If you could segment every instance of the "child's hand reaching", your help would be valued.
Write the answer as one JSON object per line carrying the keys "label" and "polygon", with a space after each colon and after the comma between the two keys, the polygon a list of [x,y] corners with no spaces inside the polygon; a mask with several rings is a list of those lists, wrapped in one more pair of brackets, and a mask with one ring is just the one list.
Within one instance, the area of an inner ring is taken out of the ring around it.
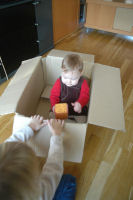
{"label": "child's hand reaching", "polygon": [[80,113],[81,113],[82,109],[81,104],[79,102],[75,102],[70,104],[72,105],[75,112]]}
{"label": "child's hand reaching", "polygon": [[49,120],[48,121],[48,126],[52,134],[52,135],[56,135],[57,136],[61,135],[63,128],[64,124],[64,120],[51,119]]}
{"label": "child's hand reaching", "polygon": [[34,131],[39,131],[43,126],[47,125],[47,120],[44,120],[42,116],[36,115],[30,118],[32,118],[32,119],[29,125],[32,129]]}

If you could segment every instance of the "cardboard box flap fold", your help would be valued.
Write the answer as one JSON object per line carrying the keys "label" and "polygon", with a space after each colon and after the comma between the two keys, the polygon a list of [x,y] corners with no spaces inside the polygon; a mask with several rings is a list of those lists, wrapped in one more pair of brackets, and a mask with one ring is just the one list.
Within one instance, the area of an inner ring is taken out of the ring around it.
{"label": "cardboard box flap fold", "polygon": [[[35,103],[36,99],[34,100],[33,98],[33,103],[30,103],[29,105],[28,98],[28,97],[30,94],[27,96],[28,92],[32,93],[34,88],[34,86],[35,84],[39,86],[39,92],[43,90],[44,87],[43,74],[41,62],[41,57],[38,57],[22,62],[21,66],[19,68],[13,78],[10,82],[8,86],[5,90],[0,99],[0,115],[12,113],[21,111],[20,112],[26,114],[27,113],[31,110],[31,107],[34,107]],[[38,85],[36,82],[33,84],[31,84],[35,81],[35,77],[39,78],[38,77],[38,74],[40,76]],[[27,105],[28,102],[29,106],[25,106],[29,108],[28,109],[25,113],[25,110],[28,108],[24,108],[23,105]],[[33,87],[32,91],[29,90]],[[34,104],[34,105],[30,105],[30,104]],[[33,95],[36,96],[38,95]],[[31,96],[30,99],[31,101]]]}
{"label": "cardboard box flap fold", "polygon": [[[94,64],[94,55],[85,54],[74,52],[70,52],[59,50],[52,50],[47,56],[46,58],[38,57],[29,60],[23,61],[20,67],[5,90],[0,99],[0,115],[4,114],[13,113],[17,113],[14,118],[13,131],[20,129],[24,125],[29,123],[29,116],[37,114],[44,116],[45,119],[49,118],[50,103],[48,98],[52,86],[60,75],[61,71],[61,65],[63,58],[66,54],[75,53],[80,55],[83,59],[84,65],[83,75],[90,79],[91,79],[91,90],[90,98],[88,116],[88,123],[100,126],[114,129],[119,130],[125,130],[123,107],[122,93],[121,86],[120,73],[120,69],[112,67],[99,64]],[[82,161],[86,131],[87,127],[87,123],[80,124],[73,121],[68,120],[65,124],[65,130],[66,134],[64,133],[66,137],[64,143],[64,157],[66,161],[78,162]],[[34,136],[28,143],[35,151],[39,156],[47,156],[49,146],[50,134],[48,127],[43,127],[38,134]],[[44,90],[44,98],[40,98]]]}
{"label": "cardboard box flap fold", "polygon": [[122,91],[121,87],[120,70],[119,68],[112,67],[99,64],[94,64],[94,66],[92,76],[92,84],[90,101],[88,119],[88,123],[118,130],[125,130],[124,114],[123,109]]}
{"label": "cardboard box flap fold", "polygon": [[71,54],[75,54],[81,56],[81,57],[83,60],[84,61],[88,62],[88,58],[90,62],[94,63],[94,55],[82,53],[70,51],[67,51],[54,49],[52,50],[51,50],[47,56],[48,57],[49,57],[53,56],[51,57],[55,56],[53,57],[64,58],[66,55]]}
{"label": "cardboard box flap fold", "polygon": [[[64,140],[64,159],[65,161],[76,162],[78,163],[82,162],[83,153],[84,147],[85,138],[86,134],[86,124],[77,124],[76,125],[72,123],[66,123],[64,129],[64,136],[63,134]],[[40,131],[27,142],[35,152],[36,154],[37,155],[43,157],[47,157],[49,146],[50,141],[51,133],[48,127],[49,126],[44,126]],[[30,122],[31,118],[16,114],[14,118],[13,131],[14,132],[18,131]]]}

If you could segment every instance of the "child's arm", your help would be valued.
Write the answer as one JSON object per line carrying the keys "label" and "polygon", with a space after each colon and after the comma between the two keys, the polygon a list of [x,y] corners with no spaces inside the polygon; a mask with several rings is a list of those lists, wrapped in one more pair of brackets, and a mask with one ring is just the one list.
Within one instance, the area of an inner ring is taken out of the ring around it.
{"label": "child's arm", "polygon": [[75,112],[80,113],[81,113],[82,109],[82,107],[83,107],[88,103],[89,99],[89,87],[86,80],[84,80],[82,84],[79,98],[76,102],[71,103],[71,105],[72,105]]}
{"label": "child's arm", "polygon": [[60,97],[59,99],[60,95],[60,92],[61,88],[60,79],[57,79],[54,85],[53,84],[53,88],[51,90],[50,99],[51,107],[53,108],[55,105],[56,104],[60,102]]}
{"label": "child's arm", "polygon": [[79,98],[77,101],[78,102],[82,105],[80,106],[83,107],[86,105],[87,105],[87,104],[89,100],[89,88],[88,84],[86,80],[84,80],[82,84]]}
{"label": "child's arm", "polygon": [[24,142],[28,140],[28,139],[34,135],[34,132],[38,131],[41,128],[45,125],[47,124],[46,120],[43,120],[43,117],[38,116],[40,115],[35,116],[37,115],[33,116],[31,121],[30,124],[24,127],[18,131],[13,133],[5,142],[16,142],[14,141]]}
{"label": "child's arm", "polygon": [[88,84],[86,80],[84,80],[81,87],[80,95],[77,101],[78,102],[80,103],[83,108],[88,102],[90,97],[89,92],[89,88]]}
{"label": "child's arm", "polygon": [[50,142],[50,146],[48,156],[46,163],[43,168],[42,172],[41,183],[43,192],[42,195],[42,199],[53,199],[53,197],[60,181],[63,173],[63,140],[61,135],[64,121],[51,119],[48,123],[49,128],[52,133],[53,137],[52,135]]}

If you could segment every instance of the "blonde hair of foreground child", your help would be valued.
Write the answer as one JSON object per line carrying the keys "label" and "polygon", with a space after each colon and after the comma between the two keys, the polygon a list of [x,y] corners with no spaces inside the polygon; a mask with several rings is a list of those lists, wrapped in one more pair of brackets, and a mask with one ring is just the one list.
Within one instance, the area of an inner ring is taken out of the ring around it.
{"label": "blonde hair of foreground child", "polygon": [[1,144],[0,145],[0,199],[3,200],[22,200],[20,199],[27,200],[34,200],[39,198],[41,192],[39,188],[40,188],[39,181],[40,170],[37,158],[31,148],[27,146],[27,145],[23,143],[13,142],[9,142]]}

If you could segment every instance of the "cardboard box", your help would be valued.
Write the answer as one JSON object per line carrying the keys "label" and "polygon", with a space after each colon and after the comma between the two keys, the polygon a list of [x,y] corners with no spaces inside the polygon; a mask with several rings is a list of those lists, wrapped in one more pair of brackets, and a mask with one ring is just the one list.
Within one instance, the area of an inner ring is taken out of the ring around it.
{"label": "cardboard box", "polygon": [[[70,122],[65,122],[64,141],[64,159],[67,161],[77,162],[81,162],[83,154],[86,131],[88,123],[94,124],[100,126],[118,130],[125,130],[124,116],[123,111],[123,105],[121,85],[120,74],[120,69],[112,67],[94,63],[94,56],[92,55],[77,53],[83,58],[84,66],[83,75],[87,76],[91,81],[91,90],[87,123],[81,124]],[[28,124],[30,120],[29,116],[36,114],[39,114],[45,117],[46,119],[49,118],[50,103],[49,98],[49,93],[52,86],[56,80],[60,76],[61,70],[61,64],[63,57],[67,54],[75,52],[70,52],[59,50],[53,50],[44,58],[40,57],[36,57],[32,59],[22,62],[22,64],[6,89],[0,99],[0,115],[12,113],[16,113],[14,119],[13,131],[20,129],[24,124]],[[51,134],[46,126],[40,130],[38,134],[32,137],[28,143],[35,151],[38,155],[43,157],[47,156],[49,146],[49,142]]]}

